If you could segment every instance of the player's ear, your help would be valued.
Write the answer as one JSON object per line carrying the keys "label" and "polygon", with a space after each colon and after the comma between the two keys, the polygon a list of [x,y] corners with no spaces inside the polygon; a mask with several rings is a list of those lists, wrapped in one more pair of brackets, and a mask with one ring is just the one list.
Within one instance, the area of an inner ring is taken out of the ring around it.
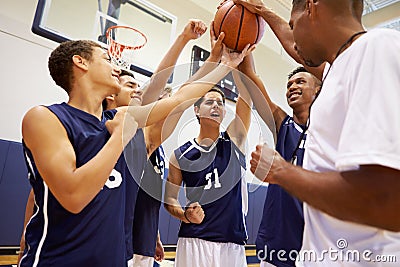
{"label": "player's ear", "polygon": [[319,4],[319,0],[306,0],[306,10],[308,15],[314,15],[316,10],[315,9],[318,4]]}
{"label": "player's ear", "polygon": [[194,106],[194,112],[196,116],[199,116],[199,107],[198,106]]}
{"label": "player's ear", "polygon": [[107,96],[105,99],[107,103],[107,109],[109,109],[113,107],[114,105],[115,100],[115,96],[113,95],[109,95],[111,96]]}
{"label": "player's ear", "polygon": [[77,67],[82,69],[87,70],[87,64],[86,59],[85,59],[79,55],[74,55],[72,58],[72,60],[75,66],[77,66]]}
{"label": "player's ear", "polygon": [[109,95],[111,96],[107,96],[106,99],[106,100],[110,101],[114,101],[115,97],[114,95]]}

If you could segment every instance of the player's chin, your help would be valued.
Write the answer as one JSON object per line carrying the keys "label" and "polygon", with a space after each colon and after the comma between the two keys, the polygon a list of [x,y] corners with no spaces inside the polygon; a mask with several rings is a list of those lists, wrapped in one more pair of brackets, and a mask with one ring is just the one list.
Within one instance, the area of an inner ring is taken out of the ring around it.
{"label": "player's chin", "polygon": [[142,101],[136,98],[132,98],[129,103],[130,106],[141,106],[142,102]]}
{"label": "player's chin", "polygon": [[210,123],[215,124],[218,126],[220,125],[222,120],[221,119],[220,117],[206,117],[208,118],[203,118]]}

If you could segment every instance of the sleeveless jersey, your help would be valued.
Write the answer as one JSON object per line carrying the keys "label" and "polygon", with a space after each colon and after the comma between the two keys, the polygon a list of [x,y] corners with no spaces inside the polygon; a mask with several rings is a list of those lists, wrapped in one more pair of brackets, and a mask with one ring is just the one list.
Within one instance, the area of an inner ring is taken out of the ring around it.
{"label": "sleeveless jersey", "polygon": [[[281,187],[275,184],[269,184],[261,222],[256,240],[256,244],[257,252],[260,252],[259,256],[266,261],[271,263],[278,267],[283,266],[295,266],[295,261],[290,259],[289,254],[292,250],[298,251],[301,249],[304,224],[302,204],[299,200],[288,193]],[[302,126],[295,123],[292,117],[287,116],[283,121],[278,134],[276,149],[286,161],[290,161],[293,153],[296,148],[299,139],[303,130]],[[301,166],[303,160],[304,150],[304,142],[306,138],[305,134],[303,140],[296,153],[297,159],[297,165]],[[284,258],[288,261],[280,261],[277,256],[280,249],[286,251]],[[292,258],[296,256],[293,252]],[[275,249],[275,253],[270,252]]]}
{"label": "sleeveless jersey", "polygon": [[133,250],[135,254],[151,257],[155,256],[155,250],[158,231],[160,205],[161,205],[163,177],[164,173],[165,157],[162,147],[160,145],[152,154],[146,164],[144,172],[141,181],[136,203],[133,230]]}
{"label": "sleeveless jersey", "polygon": [[[125,163],[123,157],[120,157],[112,172],[108,181],[91,202],[78,214],[71,213],[62,207],[50,190],[36,167],[34,159],[28,147],[23,143],[29,175],[29,179],[34,191],[36,211],[27,225],[25,237],[26,243],[26,249],[20,266],[55,266],[59,267],[76,266],[126,266],[126,255],[124,231],[125,191],[126,187],[123,175]],[[76,155],[76,167],[79,168],[93,158],[101,149],[110,137],[105,125],[107,119],[104,112],[101,122],[95,116],[75,108],[65,103],[48,106],[48,109],[54,113],[65,128]],[[115,111],[108,111],[108,117],[113,118]]]}
{"label": "sleeveless jersey", "polygon": [[[125,148],[123,154],[124,158],[127,163],[126,172],[126,182],[127,186],[126,193],[126,202],[125,225],[125,230],[127,249],[127,260],[131,259],[134,253],[132,240],[133,236],[133,231],[132,227],[134,223],[134,220],[136,205],[137,198],[139,190],[139,184],[143,174],[147,160],[147,153],[145,141],[143,131],[142,129],[138,129],[134,137],[128,144]],[[142,225],[139,229],[143,229]]]}
{"label": "sleeveless jersey", "polygon": [[179,237],[185,237],[198,238],[215,242],[232,242],[240,245],[244,245],[247,239],[247,234],[245,226],[245,216],[244,211],[247,211],[247,202],[242,204],[243,200],[247,200],[247,189],[245,179],[245,156],[230,139],[225,131],[211,147],[206,148],[198,145],[194,140],[186,143],[174,151],[177,160],[181,171],[188,204],[195,202],[199,202],[203,209],[205,214],[205,218],[201,224],[193,224],[181,223],[179,233]]}

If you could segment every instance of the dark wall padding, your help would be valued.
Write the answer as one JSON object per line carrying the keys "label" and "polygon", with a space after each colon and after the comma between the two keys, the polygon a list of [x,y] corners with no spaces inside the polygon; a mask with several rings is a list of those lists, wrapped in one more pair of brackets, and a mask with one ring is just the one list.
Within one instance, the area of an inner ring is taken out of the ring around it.
{"label": "dark wall padding", "polygon": [[0,247],[19,246],[19,243],[23,229],[25,206],[30,189],[30,185],[27,176],[27,171],[23,155],[22,144],[20,143],[4,140],[0,140],[0,212],[1,216],[0,223]]}

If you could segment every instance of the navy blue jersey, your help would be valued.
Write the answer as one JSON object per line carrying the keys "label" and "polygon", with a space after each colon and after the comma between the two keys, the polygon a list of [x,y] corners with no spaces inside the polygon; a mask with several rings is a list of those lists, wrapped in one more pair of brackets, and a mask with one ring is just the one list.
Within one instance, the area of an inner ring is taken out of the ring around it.
{"label": "navy blue jersey", "polygon": [[138,129],[135,135],[125,148],[123,155],[127,163],[126,176],[126,184],[127,182],[126,197],[125,230],[127,246],[127,261],[133,257],[133,246],[132,239],[133,235],[132,226],[134,222],[135,211],[137,198],[139,190],[139,184],[143,174],[146,165],[147,159],[147,153],[145,141],[143,131],[142,129]]}
{"label": "navy blue jersey", "polygon": [[247,239],[247,233],[245,227],[243,210],[247,208],[247,203],[242,203],[242,193],[248,193],[242,188],[246,186],[244,177],[245,169],[245,156],[230,139],[225,131],[211,147],[201,147],[194,140],[186,143],[174,151],[177,160],[181,171],[188,204],[195,202],[199,202],[203,209],[205,214],[205,218],[201,224],[193,224],[181,223],[179,233],[179,237],[201,238],[208,241],[219,242],[229,242],[244,245]]}
{"label": "navy blue jersey", "polygon": [[[281,187],[275,184],[269,184],[261,222],[256,240],[256,245],[257,251],[261,251],[260,256],[276,266],[295,266],[295,261],[290,259],[289,254],[292,250],[299,251],[301,247],[304,227],[302,204],[299,200],[288,193]],[[292,117],[287,116],[283,121],[278,134],[276,149],[286,161],[290,161],[302,132],[303,128],[295,123]],[[304,143],[306,136],[304,135],[303,141],[296,153],[297,159],[297,165],[301,165],[303,160],[304,150]],[[284,258],[288,261],[280,261],[277,256],[280,249],[286,251]],[[297,255],[292,253],[292,258]],[[276,253],[270,253],[273,249]],[[267,253],[265,256],[265,250]]]}
{"label": "navy blue jersey", "polygon": [[[29,179],[34,191],[36,211],[27,225],[25,237],[26,243],[25,254],[21,262],[21,266],[69,266],[126,266],[126,255],[124,230],[125,196],[126,185],[122,175],[125,164],[123,157],[120,157],[107,182],[91,202],[78,214],[74,214],[64,209],[51,192],[36,168],[35,161],[28,147],[24,143],[24,152],[29,173]],[[103,113],[102,121],[90,114],[66,104],[66,103],[52,105],[48,107],[58,118],[64,127],[75,152],[76,156],[76,167],[79,168],[93,158],[101,149],[110,137],[105,125],[107,118]],[[115,110],[107,113],[111,119],[115,114]]]}
{"label": "navy blue jersey", "polygon": [[133,250],[135,254],[152,257],[155,255],[155,250],[158,231],[160,206],[161,204],[164,167],[164,163],[165,155],[161,146],[154,151],[147,162],[142,178],[140,182],[140,187],[136,203],[133,230]]}

